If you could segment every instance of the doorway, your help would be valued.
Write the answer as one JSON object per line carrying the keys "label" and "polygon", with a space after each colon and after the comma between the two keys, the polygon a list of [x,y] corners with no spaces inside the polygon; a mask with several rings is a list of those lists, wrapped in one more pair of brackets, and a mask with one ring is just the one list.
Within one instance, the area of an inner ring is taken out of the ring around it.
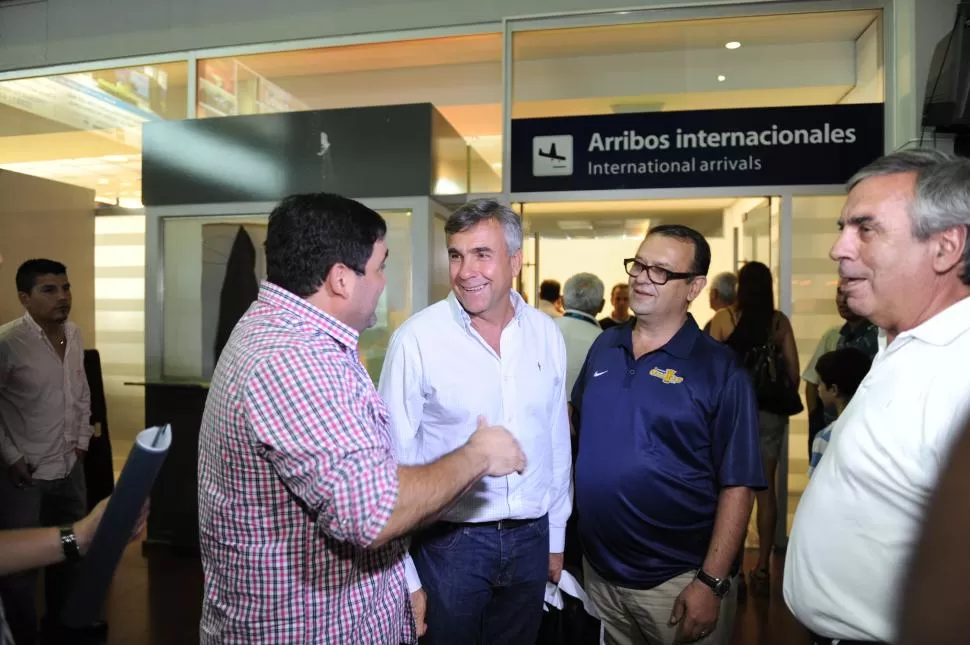
{"label": "doorway", "polygon": [[[542,280],[553,279],[562,283],[578,272],[592,273],[602,279],[608,293],[614,284],[628,282],[621,261],[633,255],[648,229],[663,224],[678,224],[688,226],[703,234],[710,244],[712,256],[708,280],[723,272],[734,272],[746,261],[760,261],[769,266],[775,276],[776,304],[779,300],[780,269],[778,235],[781,198],[776,196],[715,197],[671,199],[571,202],[527,202],[514,205],[522,216],[525,233],[520,291],[530,303],[536,303],[538,287]],[[702,327],[713,315],[706,289],[691,306],[691,312]]]}
{"label": "doorway", "polygon": [[[563,284],[570,277],[583,271],[596,275],[604,282],[606,302],[600,317],[611,315],[609,296],[614,285],[628,282],[622,260],[635,254],[640,243],[650,228],[665,224],[686,225],[703,234],[712,248],[708,284],[689,309],[702,328],[715,314],[710,305],[709,290],[713,278],[723,272],[736,272],[745,262],[758,261],[768,265],[774,277],[776,307],[781,308],[780,222],[781,196],[749,196],[642,200],[570,202],[521,202],[514,205],[522,217],[524,226],[523,261],[519,290],[530,303],[537,303],[539,283],[550,278]],[[787,468],[779,468],[777,545],[785,545],[788,520],[788,509],[796,506],[802,490],[794,491],[794,499],[788,499]],[[753,512],[747,533],[746,548],[756,549],[758,545],[756,518]]]}

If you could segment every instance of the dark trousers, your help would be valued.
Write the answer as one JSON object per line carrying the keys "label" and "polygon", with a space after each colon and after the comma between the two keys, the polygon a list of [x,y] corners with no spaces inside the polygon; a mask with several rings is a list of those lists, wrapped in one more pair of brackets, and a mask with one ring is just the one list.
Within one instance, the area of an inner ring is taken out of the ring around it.
{"label": "dark trousers", "polygon": [[[35,480],[31,486],[20,489],[13,485],[5,471],[0,478],[0,530],[31,528],[72,524],[86,516],[84,466],[78,461],[68,477],[57,480]],[[39,573],[37,569],[0,577],[0,595],[14,641],[18,645],[35,645],[37,634],[36,588]],[[56,621],[77,573],[77,565],[61,564],[45,568],[45,600],[48,620]]]}
{"label": "dark trousers", "polygon": [[549,536],[548,517],[504,527],[489,522],[481,525],[438,523],[415,539],[411,553],[428,599],[427,621],[428,631],[420,641],[422,645],[528,645],[536,641],[543,612],[545,585],[548,578]]}

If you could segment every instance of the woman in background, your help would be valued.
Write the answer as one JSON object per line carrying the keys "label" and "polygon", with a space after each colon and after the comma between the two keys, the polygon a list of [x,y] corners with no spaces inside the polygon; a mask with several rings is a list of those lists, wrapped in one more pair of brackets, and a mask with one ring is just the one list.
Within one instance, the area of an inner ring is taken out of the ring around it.
{"label": "woman in background", "polygon": [[[712,320],[710,332],[711,336],[733,348],[743,363],[748,352],[772,342],[780,349],[790,382],[796,387],[799,382],[799,363],[792,325],[786,315],[775,309],[773,279],[770,269],[761,262],[748,262],[738,272],[737,298],[733,305],[719,311]],[[777,490],[776,473],[785,435],[788,431],[789,417],[759,409],[759,425],[762,455],[768,488],[756,494],[757,508],[756,512],[759,540],[759,555],[758,562],[749,579],[753,592],[762,597],[770,594],[769,570],[771,553],[775,542],[775,529],[777,522]]]}

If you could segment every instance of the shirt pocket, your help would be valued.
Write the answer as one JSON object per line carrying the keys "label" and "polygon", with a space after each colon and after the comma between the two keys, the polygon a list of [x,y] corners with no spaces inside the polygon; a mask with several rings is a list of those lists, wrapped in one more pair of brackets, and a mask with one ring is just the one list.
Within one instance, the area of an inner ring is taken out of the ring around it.
{"label": "shirt pocket", "polygon": [[523,400],[521,400],[522,408],[544,423],[551,425],[555,420],[555,415],[559,412],[553,409],[555,402],[559,400],[559,389],[563,387],[561,378],[553,366],[552,362],[545,357],[532,355],[522,367],[518,379],[518,391]]}

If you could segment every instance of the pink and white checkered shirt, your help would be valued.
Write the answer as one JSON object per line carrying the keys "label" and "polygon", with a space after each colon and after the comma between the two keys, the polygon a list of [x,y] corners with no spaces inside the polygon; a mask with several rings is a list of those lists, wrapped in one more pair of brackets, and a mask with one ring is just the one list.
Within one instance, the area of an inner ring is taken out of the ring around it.
{"label": "pink and white checkered shirt", "polygon": [[357,333],[298,297],[274,285],[263,282],[257,299],[232,333],[213,376],[201,429],[199,452],[200,543],[206,579],[200,633],[202,644],[274,644],[397,645],[416,641],[403,561],[408,543],[398,539],[379,549],[366,549],[385,526],[396,502],[399,486],[386,409],[357,357]]}

